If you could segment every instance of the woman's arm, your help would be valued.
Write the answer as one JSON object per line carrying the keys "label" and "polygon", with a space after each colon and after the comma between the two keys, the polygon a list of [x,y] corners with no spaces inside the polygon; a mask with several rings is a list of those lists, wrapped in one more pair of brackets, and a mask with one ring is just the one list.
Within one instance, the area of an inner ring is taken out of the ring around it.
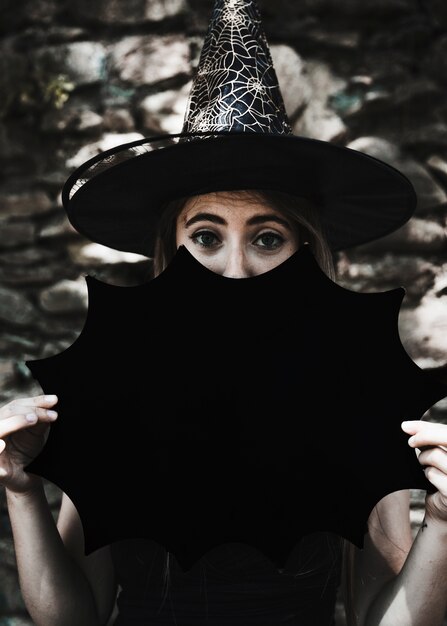
{"label": "woman's arm", "polygon": [[82,525],[78,512],[72,502],[64,492],[57,523],[57,527],[66,548],[75,561],[79,566],[88,580],[94,596],[98,614],[100,619],[100,624],[107,624],[114,608],[118,585],[116,580],[114,567],[109,546],[105,546],[95,551],[87,557],[84,554],[84,537]]}
{"label": "woman's arm", "polygon": [[109,562],[99,554],[77,559],[79,542],[74,540],[76,524],[71,523],[65,512],[61,521],[61,533],[58,529],[46,498],[42,480],[39,476],[24,471],[24,467],[36,456],[43,447],[49,432],[50,425],[58,417],[50,409],[57,401],[57,395],[40,395],[26,398],[15,399],[0,408],[0,485],[4,485],[12,531],[20,585],[25,604],[36,626],[98,626],[105,623],[102,618],[108,608],[98,595],[101,584],[91,585],[86,565],[94,562],[98,568],[98,578],[110,587]]}
{"label": "woman's arm", "polygon": [[424,521],[419,530],[404,565],[398,575],[386,583],[370,606],[364,624],[366,626],[442,626],[447,609],[447,522],[441,523],[425,515]]}
{"label": "woman's arm", "polygon": [[101,624],[92,590],[86,577],[78,565],[69,554],[58,531],[46,498],[42,482],[31,490],[21,493],[12,492],[6,488],[7,505],[12,528],[20,585],[25,604],[36,626],[97,626]]}
{"label": "woman's arm", "polygon": [[[401,571],[412,545],[412,537],[409,512],[410,506],[410,490],[401,490],[387,495],[376,505],[369,516],[368,525],[368,532],[364,538],[364,548],[361,550],[349,543],[349,555],[352,559],[351,563],[344,562],[350,580],[347,584],[351,589],[345,589],[344,594],[350,598],[355,619],[348,622],[350,626],[364,626],[368,609],[386,583],[394,579]],[[345,600],[346,611],[350,613],[349,609]]]}
{"label": "woman's arm", "polygon": [[353,598],[359,626],[441,626],[447,611],[447,425],[417,420],[409,422],[403,429],[414,436],[409,444],[422,450],[417,458],[426,471],[426,476],[439,491],[426,495],[426,508],[424,521],[401,566],[398,554],[408,546],[409,510],[396,505],[391,498],[404,491],[389,495],[374,509],[369,521],[369,535],[365,535],[365,547],[363,551],[356,549]]}

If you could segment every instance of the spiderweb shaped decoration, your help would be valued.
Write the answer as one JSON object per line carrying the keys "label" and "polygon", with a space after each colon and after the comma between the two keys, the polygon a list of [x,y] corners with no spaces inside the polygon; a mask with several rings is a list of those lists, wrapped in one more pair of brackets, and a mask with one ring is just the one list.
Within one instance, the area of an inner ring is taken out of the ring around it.
{"label": "spiderweb shaped decoration", "polygon": [[223,130],[221,129],[271,133],[292,134],[292,130],[288,121],[267,41],[262,26],[258,8],[254,0],[221,0],[216,3],[202,51],[196,77],[191,92],[186,112],[183,130],[190,132]]}
{"label": "spiderweb shaped decoration", "polygon": [[230,134],[239,134],[239,130],[234,133],[226,131],[212,133],[206,132],[198,132],[191,134],[180,133],[167,135],[167,134],[141,139],[127,144],[117,146],[107,151],[100,153],[88,161],[79,169],[74,172],[67,182],[67,197],[69,201],[81,187],[96,176],[116,165],[134,158],[139,157],[156,150],[169,147],[187,141],[193,141],[201,139],[213,139]]}
{"label": "spiderweb shaped decoration", "polygon": [[82,175],[75,179],[69,191],[68,198],[71,199],[76,192],[87,182],[97,175],[120,163],[152,151],[158,148],[164,147],[176,143],[176,135],[173,136],[165,135],[154,137],[150,139],[147,138],[116,147],[101,153],[86,163],[83,167]]}
{"label": "spiderweb shaped decoration", "polygon": [[80,188],[97,175],[118,164],[153,151],[180,143],[215,138],[229,133],[234,134],[250,132],[292,135],[292,130],[288,120],[265,34],[263,30],[259,10],[254,0],[216,0],[210,23],[201,54],[199,64],[188,101],[182,132],[178,134],[162,135],[146,138],[116,147],[104,152],[88,161],[72,175],[67,183],[67,198],[68,202]]}

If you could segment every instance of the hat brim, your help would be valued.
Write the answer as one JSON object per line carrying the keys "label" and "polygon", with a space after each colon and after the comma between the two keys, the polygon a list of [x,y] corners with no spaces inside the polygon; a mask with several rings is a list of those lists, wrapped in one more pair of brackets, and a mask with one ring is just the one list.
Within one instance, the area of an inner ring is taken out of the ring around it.
{"label": "hat brim", "polygon": [[[410,219],[416,207],[417,198],[411,182],[400,172],[382,161],[360,152],[323,141],[293,135],[229,132],[168,135],[121,145],[95,157],[76,170],[65,183],[62,198],[69,220],[76,230],[87,238],[112,248],[152,257],[158,221],[167,202],[173,199],[216,191],[251,189],[271,189],[309,198],[317,205],[330,248],[333,252],[359,245],[384,236],[397,229]],[[131,151],[145,146],[150,150],[142,153]],[[170,144],[162,143],[164,137]]]}

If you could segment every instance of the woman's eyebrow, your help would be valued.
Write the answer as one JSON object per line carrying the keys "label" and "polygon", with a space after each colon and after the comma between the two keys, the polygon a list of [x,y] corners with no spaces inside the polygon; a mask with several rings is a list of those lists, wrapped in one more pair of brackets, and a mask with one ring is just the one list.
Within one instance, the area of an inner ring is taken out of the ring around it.
{"label": "woman's eyebrow", "polygon": [[285,227],[290,230],[291,230],[290,224],[286,220],[281,218],[274,214],[259,214],[261,215],[256,215],[247,220],[247,225],[256,225],[261,224],[267,222],[275,222]]}
{"label": "woman's eyebrow", "polygon": [[[246,224],[250,226],[255,225],[262,224],[266,222],[275,222],[290,230],[291,230],[290,224],[286,220],[279,217],[275,214],[260,214],[252,217],[247,220]],[[203,212],[199,212],[184,223],[186,228],[200,221],[209,221],[221,225],[227,225],[227,221],[223,218],[213,213]]]}
{"label": "woman's eyebrow", "polygon": [[185,222],[185,226],[186,228],[197,222],[202,221],[210,221],[221,225],[225,225],[227,224],[226,220],[219,216],[215,214],[211,213],[202,212],[195,215]]}

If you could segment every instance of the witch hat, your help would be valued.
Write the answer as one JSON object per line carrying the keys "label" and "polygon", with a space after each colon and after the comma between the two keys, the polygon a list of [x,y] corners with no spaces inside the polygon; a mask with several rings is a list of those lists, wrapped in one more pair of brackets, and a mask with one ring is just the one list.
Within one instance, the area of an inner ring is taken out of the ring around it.
{"label": "witch hat", "polygon": [[409,220],[416,208],[416,194],[409,180],[397,170],[375,158],[360,152],[323,141],[294,135],[288,121],[256,0],[216,0],[192,88],[181,133],[155,136],[124,144],[95,156],[76,170],[65,183],[62,195],[63,205],[74,228],[89,239],[110,247],[152,257],[158,221],[168,202],[174,199],[216,191],[251,189],[267,189],[281,191],[311,200],[318,210],[329,246],[333,252],[362,244],[389,234]]}

